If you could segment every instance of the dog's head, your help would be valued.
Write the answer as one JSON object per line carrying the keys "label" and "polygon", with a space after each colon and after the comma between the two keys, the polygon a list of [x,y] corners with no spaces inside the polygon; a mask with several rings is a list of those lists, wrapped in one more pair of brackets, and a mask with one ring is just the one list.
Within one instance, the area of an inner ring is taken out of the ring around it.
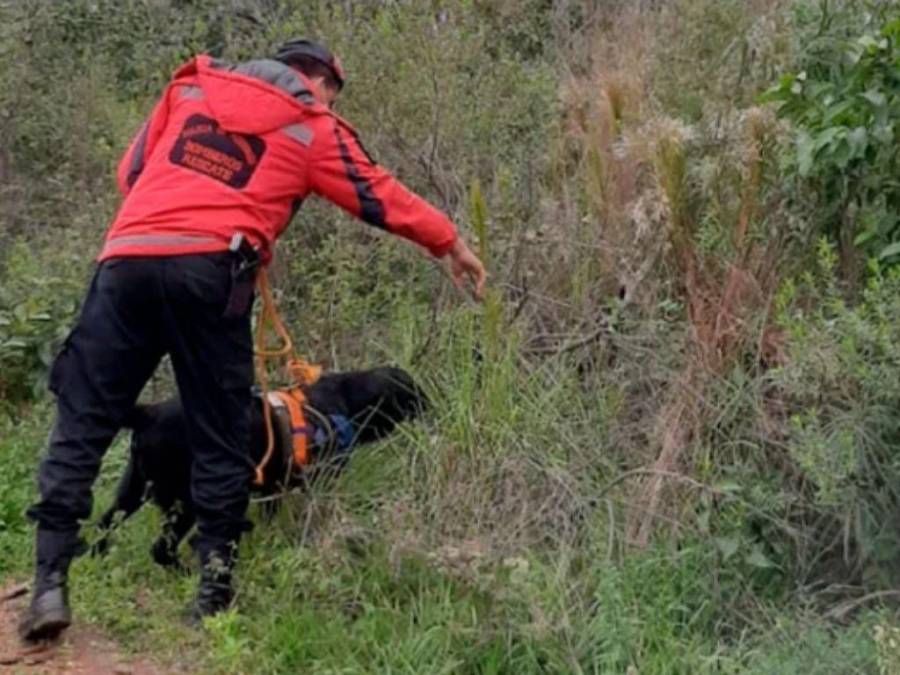
{"label": "dog's head", "polygon": [[363,443],[374,441],[391,433],[398,424],[413,418],[427,408],[429,399],[406,371],[393,367],[382,367],[369,370],[324,375],[307,390],[307,404],[324,415],[340,415],[349,419],[354,427],[356,442]]}

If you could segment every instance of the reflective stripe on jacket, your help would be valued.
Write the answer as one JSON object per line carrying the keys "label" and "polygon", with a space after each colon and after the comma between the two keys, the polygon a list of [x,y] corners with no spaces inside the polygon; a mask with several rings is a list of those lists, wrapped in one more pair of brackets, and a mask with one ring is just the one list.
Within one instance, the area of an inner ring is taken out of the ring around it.
{"label": "reflective stripe on jacket", "polygon": [[368,223],[415,242],[440,258],[452,246],[458,234],[448,218],[370,159],[351,126],[314,98],[312,87],[301,73],[277,61],[259,60],[233,65],[202,55],[181,66],[125,154],[118,168],[118,184],[125,198],[111,226],[99,257],[185,254],[225,250],[234,232],[243,232],[269,256],[274,243],[300,204],[311,193],[320,195]]}

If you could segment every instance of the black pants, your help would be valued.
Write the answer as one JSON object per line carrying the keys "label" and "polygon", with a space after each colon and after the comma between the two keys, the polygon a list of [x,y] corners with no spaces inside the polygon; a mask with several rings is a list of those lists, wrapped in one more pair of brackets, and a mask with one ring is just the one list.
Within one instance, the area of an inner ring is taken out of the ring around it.
{"label": "black pants", "polygon": [[43,530],[72,533],[92,511],[92,489],[104,454],[163,355],[169,353],[189,426],[189,439],[192,452],[192,496],[196,508],[199,534],[195,544],[201,556],[235,543],[245,528],[252,464],[248,453],[253,359],[249,306],[235,318],[223,318],[231,284],[231,254],[220,253],[158,258],[118,258],[102,262],[94,275],[78,321],[50,370],[50,389],[57,395],[57,414],[47,453],[39,469],[40,500],[28,512]]}

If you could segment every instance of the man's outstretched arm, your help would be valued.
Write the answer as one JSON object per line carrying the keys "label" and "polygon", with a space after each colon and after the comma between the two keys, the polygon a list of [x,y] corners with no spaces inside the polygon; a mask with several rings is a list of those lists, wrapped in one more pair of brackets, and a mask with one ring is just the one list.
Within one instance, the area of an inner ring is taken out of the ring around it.
{"label": "man's outstretched arm", "polygon": [[388,172],[371,159],[352,130],[338,122],[332,130],[333,137],[316,139],[313,157],[309,167],[309,184],[311,190],[368,223],[421,245],[438,258],[448,256],[454,281],[460,287],[464,275],[471,279],[476,297],[481,299],[486,279],[486,273],[481,262],[459,236],[456,228],[447,216],[407,188]]}

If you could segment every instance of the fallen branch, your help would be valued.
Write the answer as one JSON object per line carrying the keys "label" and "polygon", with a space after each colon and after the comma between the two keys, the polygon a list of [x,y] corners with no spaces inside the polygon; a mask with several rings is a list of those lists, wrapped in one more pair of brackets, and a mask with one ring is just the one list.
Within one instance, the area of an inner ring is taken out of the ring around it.
{"label": "fallen branch", "polygon": [[873,600],[889,597],[900,597],[900,590],[885,590],[883,591],[874,592],[853,600],[849,600],[834,607],[824,614],[825,618],[837,621],[844,621],[849,613],[855,609]]}

